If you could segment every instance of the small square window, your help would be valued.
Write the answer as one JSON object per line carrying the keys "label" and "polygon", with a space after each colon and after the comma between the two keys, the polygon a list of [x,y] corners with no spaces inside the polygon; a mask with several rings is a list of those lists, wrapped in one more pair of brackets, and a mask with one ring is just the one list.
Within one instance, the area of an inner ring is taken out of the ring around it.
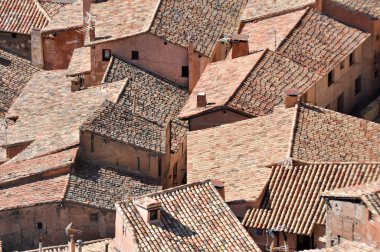
{"label": "small square window", "polygon": [[189,77],[189,67],[187,66],[182,66],[182,77]]}
{"label": "small square window", "polygon": [[332,85],[334,82],[334,73],[332,70],[328,75],[328,86]]}
{"label": "small square window", "polygon": [[254,229],[254,234],[257,236],[263,236],[263,230],[261,229]]}
{"label": "small square window", "polygon": [[43,224],[40,222],[38,222],[37,225],[37,229],[41,229],[39,230],[43,229]]}
{"label": "small square window", "polygon": [[93,222],[98,222],[98,213],[94,213],[90,214],[90,221]]}
{"label": "small square window", "polygon": [[158,210],[151,210],[149,213],[149,217],[150,219],[148,220],[153,221],[159,220],[158,219]]}
{"label": "small square window", "polygon": [[137,51],[132,51],[132,60],[139,60],[139,52]]}
{"label": "small square window", "polygon": [[340,64],[340,68],[341,70],[344,69],[345,65],[345,62],[343,60]]}
{"label": "small square window", "polygon": [[362,80],[360,75],[355,81],[355,95],[359,94],[361,92]]}
{"label": "small square window", "polygon": [[350,66],[352,66],[355,62],[354,52],[350,54],[349,57]]}
{"label": "small square window", "polygon": [[111,57],[111,50],[109,49],[103,49],[103,53],[102,55],[103,61],[109,61]]}
{"label": "small square window", "polygon": [[17,34],[16,33],[12,33],[11,37],[12,35],[12,38],[17,38]]}

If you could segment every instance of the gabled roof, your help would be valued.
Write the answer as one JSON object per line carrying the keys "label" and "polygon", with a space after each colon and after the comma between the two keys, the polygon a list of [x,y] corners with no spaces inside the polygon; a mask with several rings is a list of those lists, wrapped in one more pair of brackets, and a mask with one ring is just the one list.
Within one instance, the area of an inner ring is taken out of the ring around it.
{"label": "gabled roof", "polygon": [[279,229],[282,231],[303,235],[311,235],[316,224],[325,225],[325,204],[320,194],[327,190],[349,186],[358,185],[374,181],[380,179],[380,164],[351,164],[322,163],[300,166],[289,167],[277,166],[273,167],[268,186],[260,208],[253,208],[248,210],[242,223],[246,227],[262,229]]}
{"label": "gabled roof", "polygon": [[[91,6],[91,11],[94,16],[96,21],[95,35],[95,41],[89,43],[91,44],[120,39],[144,33],[149,32],[162,38],[167,41],[187,48],[190,42],[194,42],[194,50],[205,56],[210,57],[218,39],[222,38],[226,34],[231,34],[236,33],[239,27],[239,18],[245,6],[245,0],[237,0],[220,2],[213,0],[189,0],[183,1],[157,0],[142,1],[134,0],[113,0],[103,3]],[[108,13],[114,13],[111,17]]]}
{"label": "gabled roof", "polygon": [[53,17],[67,4],[57,3],[53,3],[47,0],[2,0],[0,3],[0,31],[24,34],[31,34],[31,28],[37,28],[42,29],[48,24],[52,17]]}
{"label": "gabled roof", "polygon": [[[118,201],[140,196],[148,193],[155,192],[162,189],[158,180],[141,175],[126,171],[121,171],[111,168],[91,164],[78,161],[71,171],[57,175],[47,173],[41,178],[36,179],[32,177],[35,174],[30,173],[28,179],[17,183],[8,185],[0,184],[0,202],[1,200],[0,210],[13,209],[60,202],[69,202],[84,205],[89,207],[101,209],[114,210],[114,204]],[[19,167],[26,172],[27,168],[31,161],[25,161],[20,163]],[[60,168],[55,166],[56,161],[52,160],[50,171],[55,171]],[[35,162],[47,160],[34,159]],[[53,154],[52,158],[56,159]]]}
{"label": "gabled roof", "polygon": [[21,92],[22,90],[35,73],[36,73],[42,70],[32,65],[30,61],[8,52],[4,50],[0,49],[0,110],[4,112],[7,111],[15,99]]}
{"label": "gabled roof", "polygon": [[305,7],[311,6],[315,4],[315,0],[248,0],[248,2],[241,19],[244,22],[269,18],[292,12],[297,10],[307,8]]}
{"label": "gabled roof", "polygon": [[[254,201],[260,196],[269,178],[267,166],[276,163],[281,163],[290,159],[306,163],[311,162],[380,162],[380,125],[375,123],[311,105],[302,103],[293,108],[276,108],[272,114],[208,129],[188,133],[188,181],[192,182],[207,178],[217,179],[226,182],[226,201],[242,199]],[[256,186],[246,187],[247,183]]]}
{"label": "gabled roof", "polygon": [[[266,50],[266,51],[230,60],[222,61],[217,63],[209,64],[195,87],[179,116],[182,119],[187,119],[213,111],[217,109],[225,108],[233,110],[250,117],[258,116],[267,114],[273,111],[274,107],[284,102],[283,98],[285,90],[293,88],[297,89],[302,96],[308,89],[317,83],[321,76],[310,72],[305,68],[294,62],[272,51]],[[209,104],[204,107],[197,107],[197,96],[198,92],[202,92],[206,93],[206,99]]]}
{"label": "gabled roof", "polygon": [[206,181],[181,186],[143,196],[145,198],[154,199],[162,204],[160,222],[161,223],[153,226],[146,224],[140,215],[133,201],[126,201],[117,203],[116,208],[122,217],[124,223],[133,237],[139,251],[210,251],[218,251],[222,250],[231,251],[261,251],[220,196],[210,181]]}
{"label": "gabled roof", "polygon": [[311,71],[315,71],[323,75],[327,74],[344,59],[365,41],[370,35],[354,28],[350,27],[331,18],[320,14],[313,9],[309,9],[308,13],[303,17],[299,23],[285,39],[278,49],[277,52],[285,57],[290,59],[307,68]]}
{"label": "gabled roof", "polygon": [[[7,145],[15,145],[32,141],[28,147],[10,161],[10,162],[38,157],[74,146],[79,144],[79,127],[96,109],[105,99],[116,100],[118,94],[125,83],[124,81],[108,84],[106,88],[102,86],[98,86],[75,92],[71,92],[71,81],[67,79],[65,70],[58,70],[41,72],[33,76],[12,106],[9,111],[9,115],[18,116],[17,122],[13,125],[9,126],[7,132]],[[6,144],[5,140],[1,140],[2,145]]]}
{"label": "gabled roof", "polygon": [[295,116],[295,109],[285,109],[279,108],[276,113],[266,116],[225,125],[204,130],[189,132],[187,139],[188,148],[187,161],[188,166],[187,175],[188,182],[193,182],[200,181],[204,179],[217,179],[225,182],[225,197],[227,202],[240,200],[255,201],[260,197],[265,186],[269,178],[271,171],[267,166],[279,162],[284,162],[287,156],[291,138],[292,126]]}
{"label": "gabled roof", "polygon": [[350,0],[331,0],[332,3],[340,7],[345,7],[355,12],[356,12],[367,15],[372,18],[375,19],[380,19],[380,2],[377,0],[354,1]]}
{"label": "gabled roof", "polygon": [[322,196],[329,198],[357,199],[361,199],[368,208],[371,213],[375,215],[380,215],[380,180],[371,183],[367,183],[362,185],[357,186],[347,187],[336,189],[329,191],[323,193]]}

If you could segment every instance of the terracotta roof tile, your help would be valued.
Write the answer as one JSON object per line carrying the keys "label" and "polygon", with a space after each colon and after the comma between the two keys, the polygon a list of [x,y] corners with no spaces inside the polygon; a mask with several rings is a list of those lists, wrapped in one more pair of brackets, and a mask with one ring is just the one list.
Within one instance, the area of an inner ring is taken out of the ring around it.
{"label": "terracotta roof tile", "polygon": [[[7,145],[27,142],[28,141],[35,141],[10,162],[41,156],[61,150],[79,143],[79,127],[96,109],[105,99],[116,100],[117,96],[125,82],[116,82],[101,86],[93,87],[81,91],[71,92],[71,82],[66,77],[66,71],[63,70],[40,72],[30,80],[9,111],[10,115],[18,116],[18,120],[15,124],[8,127],[7,134]],[[1,142],[4,146],[5,141]]]}
{"label": "terracotta roof tile", "polygon": [[266,229],[279,229],[291,233],[306,235],[311,235],[315,224],[325,224],[325,209],[324,202],[320,194],[324,191],[347,186],[359,185],[380,179],[380,164],[311,164],[309,165],[288,167],[277,166],[273,167],[265,197],[262,201],[260,208],[254,208],[248,211],[243,221],[244,226],[253,228]]}
{"label": "terracotta roof tile", "polygon": [[15,99],[20,93],[29,80],[30,80],[35,73],[40,71],[40,69],[32,65],[31,62],[6,51],[0,49],[0,110],[7,111]]}
{"label": "terracotta roof tile", "polygon": [[241,20],[245,22],[271,17],[287,13],[307,7],[315,4],[315,0],[249,0],[243,14]]}
{"label": "terracotta roof tile", "polygon": [[312,71],[316,71],[322,74],[327,74],[339,63],[365,41],[370,35],[341,23],[329,17],[319,14],[314,10],[310,9],[307,14],[303,17],[298,25],[285,39],[278,49],[278,52],[284,56],[306,67]]}
{"label": "terracotta roof tile", "polygon": [[[115,251],[114,242],[114,241],[115,240],[107,238],[109,239],[103,239],[88,241],[84,241],[82,244],[82,252],[97,252],[104,251],[106,243],[108,243],[108,251]],[[56,246],[46,247],[41,250],[44,252],[67,252],[68,248],[67,243],[66,245],[62,245]],[[35,250],[29,250],[23,252],[41,252],[37,249]]]}
{"label": "terracotta roof tile", "polygon": [[144,194],[158,191],[162,189],[158,180],[152,178],[126,171],[121,171],[106,167],[79,162],[78,162],[70,176],[67,192],[65,200],[79,203],[102,209],[115,209],[115,202],[144,195]]}
{"label": "terracotta roof tile", "polygon": [[248,40],[249,44],[249,49],[251,52],[260,50],[264,50],[267,48],[272,51],[276,50],[283,40],[296,25],[297,23],[305,13],[308,10],[305,9],[278,16],[258,21],[245,23],[243,28],[240,33],[249,36]]}
{"label": "terracotta roof tile", "polygon": [[380,19],[380,2],[377,0],[356,1],[349,0],[331,0],[332,3],[339,6],[343,6],[348,8],[355,12],[359,12],[360,13],[365,14],[375,19]]}
{"label": "terracotta roof tile", "polygon": [[160,202],[162,206],[161,210],[161,223],[157,225],[147,225],[143,220],[133,202],[129,201],[117,203],[116,207],[122,217],[130,232],[134,235],[139,251],[199,251],[203,250],[214,251],[224,250],[229,251],[260,251],[252,239],[233,214],[227,205],[220,196],[210,181],[205,182],[190,184],[143,196]]}
{"label": "terracotta roof tile", "polygon": [[52,18],[59,13],[60,10],[68,4],[69,3],[58,2],[54,2],[51,0],[38,0],[38,2],[40,5],[46,12],[48,14],[50,18]]}
{"label": "terracotta roof tile", "polygon": [[74,76],[76,75],[90,73],[91,71],[91,48],[89,47],[81,47],[83,48],[79,48],[75,49],[70,62],[69,66],[67,70],[67,76]]}
{"label": "terracotta roof tile", "polygon": [[380,250],[380,249],[376,247],[366,243],[356,241],[352,241],[344,240],[341,244],[329,248],[315,249],[307,250],[303,250],[303,252],[379,252]]}
{"label": "terracotta roof tile", "polygon": [[0,183],[8,182],[31,176],[58,169],[64,167],[69,167],[74,164],[75,159],[77,152],[78,148],[74,148],[68,150],[39,158],[7,164],[5,164],[0,166]]}
{"label": "terracotta roof tile", "polygon": [[[282,161],[286,159],[290,144],[293,120],[295,119],[295,109],[286,109],[278,108],[274,114],[249,120],[239,122],[199,131],[189,132],[187,140],[188,148],[188,182],[200,181],[207,178],[220,180],[225,182],[225,195],[227,202],[231,201],[244,199],[250,201],[257,200],[261,194],[269,178],[271,170],[265,166]],[[256,185],[251,187],[246,185]]]}

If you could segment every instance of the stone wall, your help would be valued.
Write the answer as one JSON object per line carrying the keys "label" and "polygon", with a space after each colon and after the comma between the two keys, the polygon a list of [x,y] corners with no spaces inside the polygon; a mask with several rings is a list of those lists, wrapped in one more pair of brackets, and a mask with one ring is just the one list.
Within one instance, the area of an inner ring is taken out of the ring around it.
{"label": "stone wall", "polygon": [[0,48],[5,49],[5,50],[13,53],[19,56],[30,60],[31,58],[31,37],[30,35],[18,34],[14,33],[0,32]]}

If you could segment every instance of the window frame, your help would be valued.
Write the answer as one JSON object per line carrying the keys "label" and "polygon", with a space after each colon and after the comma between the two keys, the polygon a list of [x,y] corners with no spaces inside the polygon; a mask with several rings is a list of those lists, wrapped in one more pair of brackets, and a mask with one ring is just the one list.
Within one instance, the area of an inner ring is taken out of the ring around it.
{"label": "window frame", "polygon": [[139,51],[132,50],[131,53],[131,60],[139,60]]}
{"label": "window frame", "polygon": [[361,93],[362,89],[362,77],[361,75],[359,76],[355,79],[355,96]]}

